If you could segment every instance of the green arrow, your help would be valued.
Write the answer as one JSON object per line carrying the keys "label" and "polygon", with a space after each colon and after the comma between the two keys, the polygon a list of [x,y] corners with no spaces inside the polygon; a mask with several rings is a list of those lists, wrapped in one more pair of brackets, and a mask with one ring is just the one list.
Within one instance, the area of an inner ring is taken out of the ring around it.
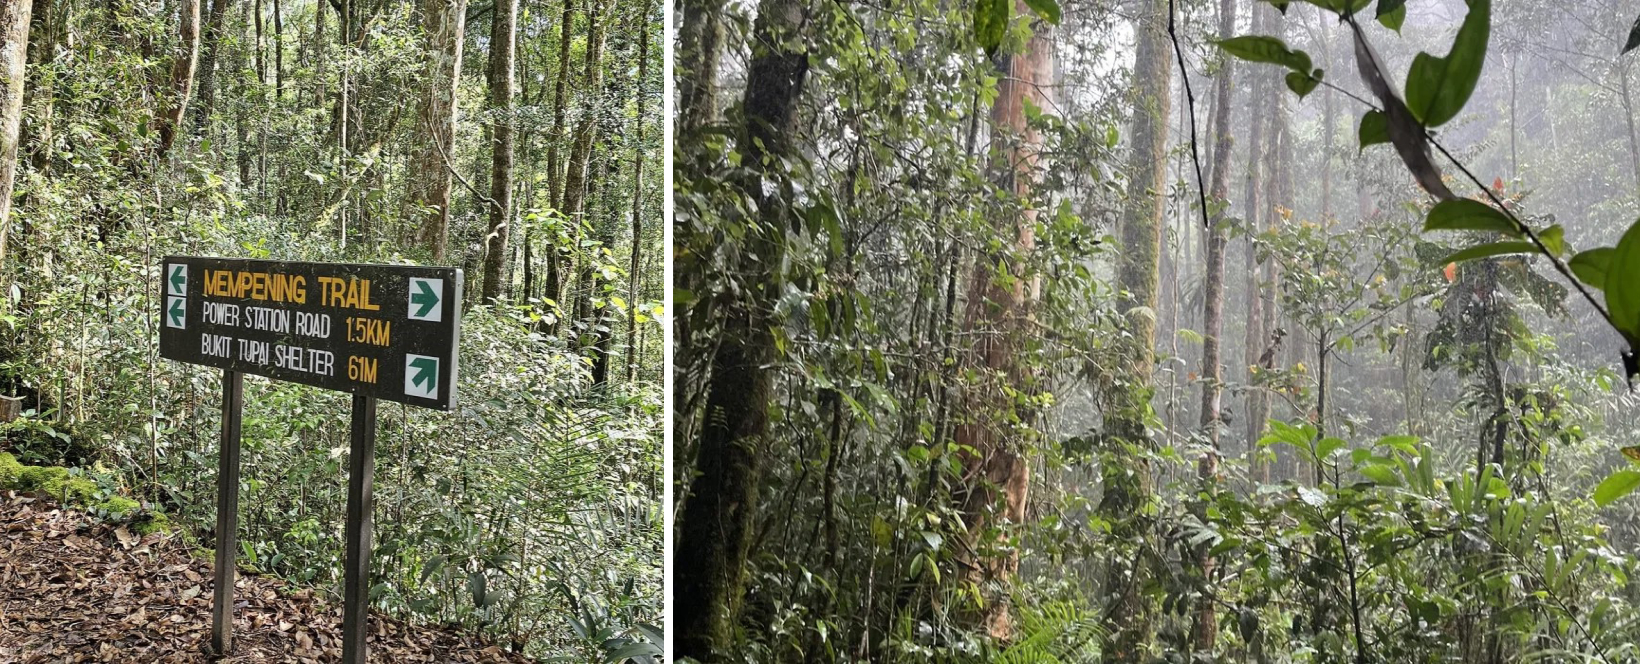
{"label": "green arrow", "polygon": [[438,360],[423,357],[410,361],[409,366],[416,370],[412,378],[412,385],[420,385],[424,382],[428,383],[426,389],[430,391],[436,389]]}
{"label": "green arrow", "polygon": [[419,305],[419,309],[414,315],[418,317],[426,317],[439,302],[439,294],[429,286],[428,281],[417,281],[416,284],[419,288],[419,292],[412,293],[409,300],[412,304]]}
{"label": "green arrow", "polygon": [[186,277],[185,266],[180,265],[172,266],[172,273],[169,279],[176,292],[180,293],[184,292]]}
{"label": "green arrow", "polygon": [[185,316],[185,300],[182,298],[174,298],[168,312],[175,325],[181,325]]}

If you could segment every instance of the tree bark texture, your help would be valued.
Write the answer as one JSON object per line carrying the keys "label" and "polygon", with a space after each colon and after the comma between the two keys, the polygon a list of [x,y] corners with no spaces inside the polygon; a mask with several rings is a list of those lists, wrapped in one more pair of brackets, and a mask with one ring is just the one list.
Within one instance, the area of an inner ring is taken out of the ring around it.
{"label": "tree bark texture", "polygon": [[510,227],[514,173],[514,148],[513,101],[515,92],[516,26],[518,0],[497,0],[492,13],[491,56],[489,71],[492,149],[490,224],[485,240],[482,301],[492,303],[501,298]]}
{"label": "tree bark texture", "polygon": [[422,10],[426,41],[425,95],[421,102],[418,132],[426,138],[417,151],[410,177],[407,218],[419,233],[419,240],[428,250],[434,263],[446,262],[452,179],[448,159],[453,159],[455,125],[460,120],[456,94],[461,72],[467,0],[422,0]]}
{"label": "tree bark texture", "polygon": [[[1006,438],[1012,418],[1001,413],[1016,406],[1005,388],[1028,391],[1031,379],[1019,362],[1020,346],[1030,315],[1032,277],[1026,273],[1038,211],[1032,198],[1043,137],[1028,125],[1025,107],[1051,108],[1044,91],[1052,84],[1052,44],[1045,23],[1040,23],[1020,52],[1000,57],[998,93],[990,111],[992,135],[992,167],[999,187],[1018,197],[1024,206],[1018,213],[993,217],[992,227],[997,236],[1011,240],[1012,251],[993,251],[976,262],[966,301],[964,327],[977,339],[969,361],[985,379],[965,396],[973,417],[962,420],[952,432],[958,448],[975,450],[963,456],[965,485],[961,505],[968,528],[969,551],[979,552],[964,568],[969,581],[981,586],[986,601],[977,621],[993,638],[1008,639],[1013,631],[1005,584],[1018,572],[1018,550],[986,553],[987,548],[1008,538],[1007,529],[1023,522],[1031,468],[1024,454],[1024,441]],[[1020,1],[1015,10],[1027,16],[1032,10]]]}
{"label": "tree bark texture", "polygon": [[738,184],[746,196],[758,202],[759,220],[748,239],[744,266],[751,290],[717,302],[724,326],[712,359],[695,467],[699,474],[685,495],[675,565],[676,655],[711,662],[735,659],[733,653],[719,651],[729,644],[739,610],[754,530],[764,453],[769,442],[767,411],[774,377],[768,367],[776,355],[768,317],[782,288],[776,266],[781,263],[787,214],[777,198],[764,193],[764,177],[780,178],[778,156],[786,152],[800,95],[808,70],[808,54],[795,33],[805,22],[804,0],[768,0],[760,6],[742,106],[745,122],[737,143],[756,173]]}
{"label": "tree bark texture", "polygon": [[32,3],[27,0],[0,0],[0,269],[5,266],[18,152],[18,142],[25,86],[25,64],[27,55],[32,8]]}
{"label": "tree bark texture", "polygon": [[1171,59],[1165,27],[1168,16],[1167,0],[1143,0],[1134,26],[1137,42],[1131,103],[1134,110],[1129,130],[1127,199],[1121,219],[1122,252],[1117,264],[1117,284],[1128,295],[1119,303],[1129,332],[1118,344],[1117,382],[1107,394],[1103,425],[1106,447],[1102,473],[1104,492],[1098,509],[1112,525],[1113,540],[1136,545],[1134,555],[1118,556],[1109,569],[1106,588],[1112,599],[1106,612],[1111,638],[1110,662],[1137,662],[1146,659],[1145,650],[1153,640],[1155,608],[1143,590],[1151,569],[1144,543],[1151,535],[1144,507],[1153,499],[1151,470],[1145,454],[1155,446],[1146,427],[1150,416],[1162,223],[1167,127],[1171,88]]}
{"label": "tree bark texture", "polygon": [[200,45],[200,0],[183,0],[180,5],[179,44],[172,61],[170,84],[170,93],[165,100],[165,108],[162,112],[158,128],[159,141],[158,150],[160,155],[166,154],[173,145],[181,127],[193,88],[196,69],[198,64]]}

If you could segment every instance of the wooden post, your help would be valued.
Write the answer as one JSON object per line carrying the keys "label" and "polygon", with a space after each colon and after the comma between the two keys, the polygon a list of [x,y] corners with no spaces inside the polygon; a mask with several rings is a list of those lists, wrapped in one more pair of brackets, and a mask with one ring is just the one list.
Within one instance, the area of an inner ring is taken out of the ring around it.
{"label": "wooden post", "polygon": [[369,579],[372,538],[373,477],[377,398],[355,395],[353,399],[346,530],[345,535],[346,556],[345,560],[343,622],[343,664],[365,664],[369,597]]}
{"label": "wooden post", "polygon": [[226,369],[223,374],[222,427],[219,461],[215,563],[215,583],[211,642],[214,653],[227,656],[232,646],[233,591],[235,580],[237,509],[240,479],[241,419],[243,391],[243,373]]}

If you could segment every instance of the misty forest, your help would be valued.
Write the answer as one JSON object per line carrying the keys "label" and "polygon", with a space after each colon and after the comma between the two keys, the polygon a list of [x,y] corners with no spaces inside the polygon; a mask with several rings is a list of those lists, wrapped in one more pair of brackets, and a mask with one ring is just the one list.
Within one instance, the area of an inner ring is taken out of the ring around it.
{"label": "misty forest", "polygon": [[[160,357],[161,259],[172,255],[337,263],[449,266],[465,270],[455,408],[446,412],[382,402],[376,427],[374,567],[366,567],[373,661],[649,661],[661,653],[663,522],[664,185],[662,168],[663,5],[636,0],[0,0],[0,464],[0,661],[201,661],[210,630],[224,372]],[[348,394],[254,376],[244,380],[238,524],[235,661],[337,661],[350,443]]]}
{"label": "misty forest", "polygon": [[676,655],[700,661],[1179,662],[1640,662],[1640,436],[1640,224],[1639,39],[1634,5],[1610,0],[915,0],[679,2],[676,48],[675,223]]}

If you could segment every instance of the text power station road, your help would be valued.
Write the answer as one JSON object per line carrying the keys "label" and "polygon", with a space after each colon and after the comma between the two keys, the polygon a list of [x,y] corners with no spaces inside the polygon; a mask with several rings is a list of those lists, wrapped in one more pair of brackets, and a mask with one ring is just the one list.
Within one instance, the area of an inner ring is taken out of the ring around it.
{"label": "text power station road", "polygon": [[456,268],[288,262],[168,256],[163,263],[165,297],[162,301],[161,355],[166,358],[448,411],[455,404],[462,272]]}

